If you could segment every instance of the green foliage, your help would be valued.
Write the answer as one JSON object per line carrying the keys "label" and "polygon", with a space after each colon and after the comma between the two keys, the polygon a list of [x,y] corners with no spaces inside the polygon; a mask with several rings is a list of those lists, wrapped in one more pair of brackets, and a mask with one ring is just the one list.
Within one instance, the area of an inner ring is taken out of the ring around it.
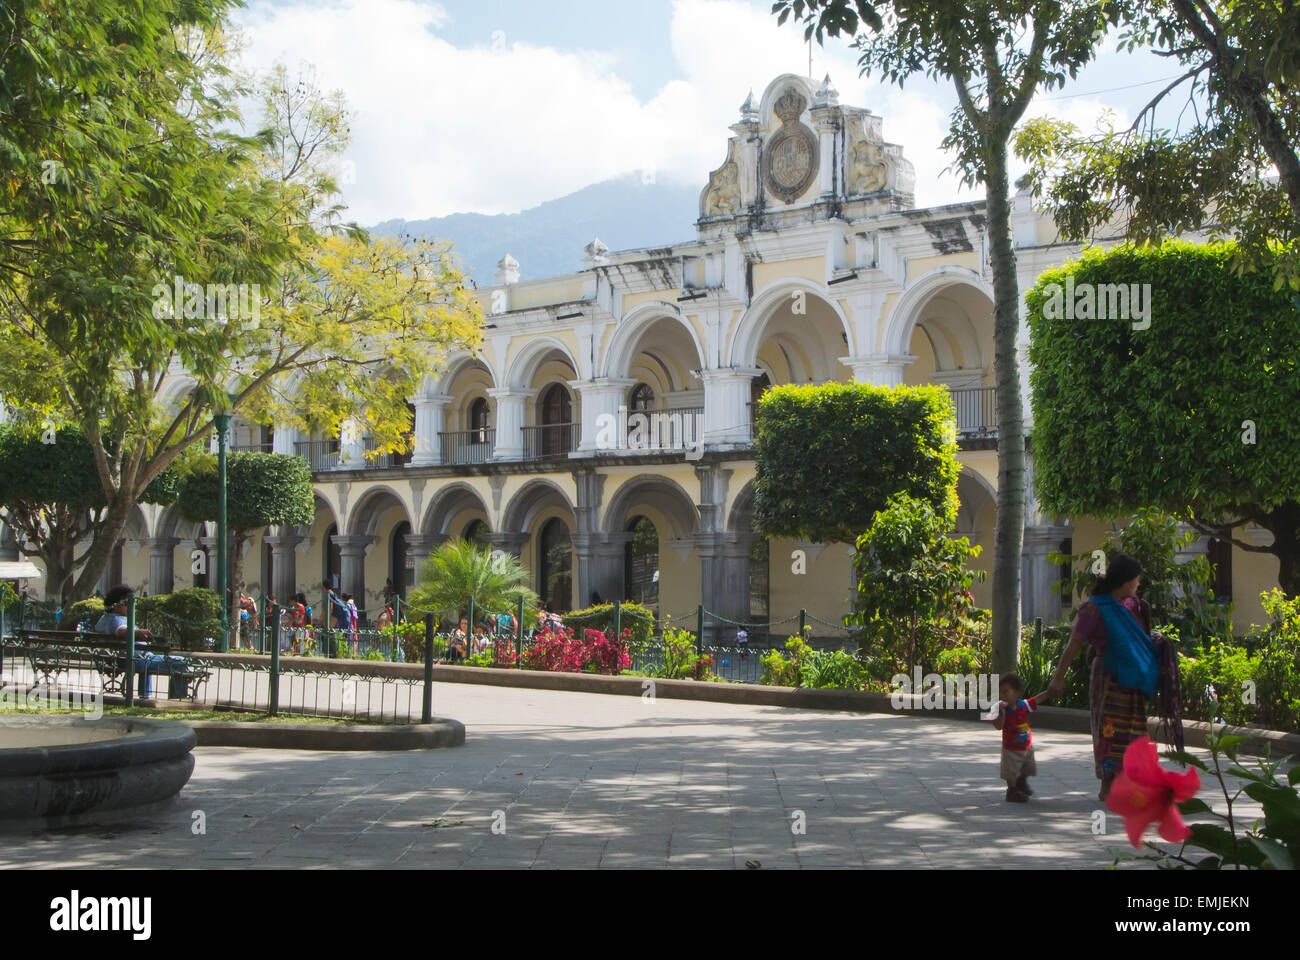
{"label": "green foliage", "polygon": [[[310,466],[302,457],[262,453],[237,453],[227,457],[227,523],[235,531],[256,530],[269,525],[310,525],[316,516]],[[215,457],[208,457],[203,463],[197,464],[181,484],[179,507],[182,515],[187,521],[216,521],[219,479]]]}
{"label": "green foliage", "polygon": [[927,502],[949,524],[955,521],[957,505],[956,485],[958,473],[955,416],[950,395],[944,387],[879,387],[866,384],[829,383],[818,386],[780,386],[768,390],[758,404],[754,525],[767,536],[798,537],[820,542],[853,542],[894,494],[902,492]]}
{"label": "green foliage", "polygon": [[[1257,687],[1260,668],[1260,658],[1233,644],[1213,641],[1197,649],[1193,655],[1180,657],[1180,679],[1185,715],[1190,719],[1209,721],[1219,719],[1234,725],[1252,725],[1258,722],[1256,705],[1246,701],[1242,694],[1253,686]],[[1212,686],[1218,703],[1211,700],[1208,692]]]}
{"label": "green foliage", "polygon": [[[1089,250],[1073,263],[1045,272],[1027,295],[1037,496],[1046,511],[1067,515],[1126,516],[1152,506],[1203,524],[1232,526],[1252,520],[1274,533],[1272,551],[1280,561],[1279,582],[1290,596],[1300,592],[1300,542],[1294,535],[1300,504],[1300,432],[1290,428],[1300,404],[1300,314],[1289,294],[1275,291],[1269,273],[1240,274],[1232,269],[1233,246],[1168,243],[1162,247]],[[1150,284],[1150,328],[1135,330],[1133,321],[1057,318],[1053,284],[1064,290],[1067,278],[1078,284]]]}
{"label": "green foliage", "polygon": [[787,639],[785,646],[786,655],[777,649],[770,650],[759,659],[762,670],[759,684],[787,687],[797,687],[801,685],[804,667],[814,651],[801,637],[793,636]]}
{"label": "green foliage", "polygon": [[399,644],[406,662],[422,662],[424,657],[425,627],[423,621],[408,621],[404,619],[379,629],[379,636],[390,644]]}
{"label": "green foliage", "polygon": [[867,668],[854,655],[846,651],[818,651],[814,650],[806,661],[800,678],[802,686],[814,689],[862,690],[867,682]]}
{"label": "green foliage", "polygon": [[206,638],[220,638],[220,600],[216,591],[204,588],[186,588],[167,594],[136,598],[137,621],[175,646],[186,649],[204,649]]}
{"label": "green foliage", "polygon": [[[1221,790],[1226,812],[1215,811],[1205,800],[1195,797],[1178,805],[1183,816],[1203,814],[1216,818],[1225,825],[1201,822],[1190,824],[1191,835],[1177,851],[1169,851],[1148,840],[1144,845],[1151,853],[1137,856],[1124,850],[1110,850],[1116,862],[1135,860],[1156,862],[1162,868],[1210,870],[1229,869],[1295,870],[1300,864],[1300,766],[1294,766],[1283,776],[1279,775],[1290,757],[1271,760],[1268,743],[1255,771],[1248,769],[1238,760],[1238,749],[1245,736],[1225,735],[1213,728],[1206,734],[1212,760],[1210,765],[1189,752],[1166,751],[1164,757],[1200,770],[1203,783],[1212,777]],[[1264,816],[1243,829],[1243,821],[1233,808],[1242,793],[1260,804]],[[1232,763],[1224,770],[1224,758]],[[1232,788],[1224,776],[1233,778]]]}
{"label": "green foliage", "polygon": [[[495,663],[493,655],[489,653],[481,653],[471,655],[463,661],[461,665],[473,667],[493,667]],[[587,672],[598,672],[598,670],[590,670]]]}
{"label": "green foliage", "polygon": [[935,671],[941,674],[957,674],[962,675],[983,672],[987,669],[988,659],[986,652],[972,646],[959,646],[950,649],[941,651],[937,656],[935,662]]}
{"label": "green foliage", "polygon": [[[1026,696],[1033,696],[1047,688],[1068,644],[1071,627],[1065,624],[1046,625],[1040,641],[1032,624],[1023,628],[1017,672],[1022,679]],[[1065,689],[1053,705],[1087,709],[1089,704],[1089,669],[1086,656],[1077,656],[1070,665],[1065,676]]]}
{"label": "green foliage", "polygon": [[531,576],[518,558],[504,551],[495,553],[463,540],[451,540],[438,547],[422,567],[419,583],[411,592],[408,602],[412,608],[454,618],[467,614],[468,599],[472,596],[478,611],[516,613],[519,599],[524,598],[524,625],[535,623],[537,596],[527,585]]}
{"label": "green foliage", "polygon": [[93,596],[76,602],[66,608],[64,618],[68,625],[68,629],[74,629],[77,624],[87,622],[93,627],[105,611],[103,597]]}
{"label": "green foliage", "polygon": [[792,636],[786,641],[784,654],[778,649],[770,650],[759,659],[762,670],[760,684],[766,685],[820,689],[862,690],[869,680],[868,666],[852,654],[845,651],[820,651],[814,649],[798,636]]}
{"label": "green foliage", "polygon": [[[1240,243],[1233,260],[1241,267],[1264,269],[1299,290],[1300,274],[1300,162],[1297,158],[1300,106],[1292,94],[1300,61],[1300,14],[1293,3],[1127,4],[1119,49],[1149,49],[1180,64],[1177,82],[1156,92],[1133,124],[1087,133],[1061,120],[1045,118],[1026,122],[1017,139],[1016,152],[1031,161],[1027,181],[1042,206],[1052,214],[1064,240],[1086,242],[1100,233],[1112,235],[1117,223],[1134,242],[1152,241],[1205,229],[1212,239],[1233,238]],[[1177,110],[1177,100],[1191,101],[1195,93],[1196,109],[1180,109],[1175,131],[1157,127],[1157,103]],[[1279,178],[1261,175],[1272,167],[1283,173]]]}
{"label": "green foliage", "polygon": [[965,645],[971,633],[974,601],[969,588],[984,572],[967,570],[966,562],[980,551],[966,539],[946,536],[951,524],[947,518],[936,513],[929,503],[902,494],[891,497],[886,508],[875,515],[867,532],[859,538],[854,562],[859,576],[855,609],[847,621],[861,628],[859,640],[863,653],[893,660],[896,666],[906,672],[916,666],[931,667],[942,650]]}
{"label": "green foliage", "polygon": [[712,663],[710,657],[697,655],[696,646],[696,635],[685,630],[669,628],[665,630],[662,637],[663,663],[661,667],[649,671],[649,675],[665,679],[694,679],[704,671],[700,669]]}
{"label": "green foliage", "polygon": [[[614,636],[615,618],[615,606],[610,602],[567,613],[562,618],[563,624],[576,632],[585,629],[599,630],[609,636]],[[654,627],[654,612],[643,605],[633,603],[622,603],[620,618],[621,630],[632,631],[628,646],[643,646],[652,639]]]}
{"label": "green foliage", "polygon": [[[1205,556],[1199,555],[1179,563],[1178,551],[1190,546],[1198,536],[1193,530],[1180,535],[1178,520],[1154,508],[1139,509],[1123,530],[1108,532],[1096,548],[1103,552],[1106,567],[1122,552],[1137,558],[1143,569],[1138,595],[1150,605],[1152,624],[1171,625],[1184,642],[1193,644],[1202,638],[1221,634],[1229,623],[1231,606],[1207,602],[1214,572]],[[1097,560],[1090,549],[1072,556],[1051,552],[1048,559],[1055,564],[1070,563],[1072,572],[1068,587],[1071,599],[1082,603],[1089,597],[1097,576],[1094,572]]]}

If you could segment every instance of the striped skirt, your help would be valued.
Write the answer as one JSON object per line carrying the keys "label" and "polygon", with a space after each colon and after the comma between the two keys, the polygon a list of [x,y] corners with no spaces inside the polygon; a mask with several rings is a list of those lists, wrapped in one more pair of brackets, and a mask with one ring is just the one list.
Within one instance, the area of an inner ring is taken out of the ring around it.
{"label": "striped skirt", "polygon": [[1147,699],[1141,691],[1122,686],[1104,670],[1102,657],[1095,656],[1091,665],[1090,686],[1090,714],[1096,776],[1102,780],[1111,778],[1122,771],[1124,755],[1129,743],[1148,734],[1147,715]]}

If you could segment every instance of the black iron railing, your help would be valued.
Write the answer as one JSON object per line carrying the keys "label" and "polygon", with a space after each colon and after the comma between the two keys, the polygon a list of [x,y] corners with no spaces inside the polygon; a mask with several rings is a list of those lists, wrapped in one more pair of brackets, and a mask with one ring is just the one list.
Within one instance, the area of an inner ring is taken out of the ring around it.
{"label": "black iron railing", "polygon": [[527,461],[563,458],[577,448],[580,432],[580,423],[569,423],[522,427],[522,431],[524,455],[523,459]]}
{"label": "black iron railing", "polygon": [[441,460],[443,465],[484,463],[492,459],[495,442],[495,428],[482,428],[474,430],[439,433]]}

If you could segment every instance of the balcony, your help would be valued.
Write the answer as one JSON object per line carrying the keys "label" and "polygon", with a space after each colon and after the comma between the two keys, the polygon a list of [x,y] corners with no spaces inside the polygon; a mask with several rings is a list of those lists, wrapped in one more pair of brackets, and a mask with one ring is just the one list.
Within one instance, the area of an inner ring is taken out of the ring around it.
{"label": "balcony", "polygon": [[956,410],[958,435],[962,437],[992,437],[997,435],[997,404],[995,387],[953,389],[951,393]]}
{"label": "balcony", "polygon": [[338,440],[319,440],[295,442],[295,453],[307,460],[313,472],[327,471],[337,469],[340,455],[340,445]]}
{"label": "balcony", "polygon": [[488,462],[492,459],[495,443],[495,428],[481,428],[473,430],[438,433],[442,465],[477,464]]}
{"label": "balcony", "polygon": [[274,446],[273,442],[268,442],[264,443],[257,443],[235,444],[228,448],[230,453],[265,453],[269,454],[274,452]]}
{"label": "balcony", "polygon": [[562,423],[558,424],[522,427],[524,460],[533,461],[565,458],[578,447],[581,426],[577,423]]}

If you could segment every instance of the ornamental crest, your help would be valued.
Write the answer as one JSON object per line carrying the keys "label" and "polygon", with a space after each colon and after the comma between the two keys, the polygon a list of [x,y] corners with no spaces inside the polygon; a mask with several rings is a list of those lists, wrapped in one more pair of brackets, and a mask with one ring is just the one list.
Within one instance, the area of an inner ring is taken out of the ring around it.
{"label": "ornamental crest", "polygon": [[797,199],[809,186],[818,170],[818,141],[811,131],[798,121],[806,106],[805,98],[792,89],[787,91],[774,103],[774,110],[783,125],[768,141],[764,155],[767,185],[783,202],[790,203]]}

